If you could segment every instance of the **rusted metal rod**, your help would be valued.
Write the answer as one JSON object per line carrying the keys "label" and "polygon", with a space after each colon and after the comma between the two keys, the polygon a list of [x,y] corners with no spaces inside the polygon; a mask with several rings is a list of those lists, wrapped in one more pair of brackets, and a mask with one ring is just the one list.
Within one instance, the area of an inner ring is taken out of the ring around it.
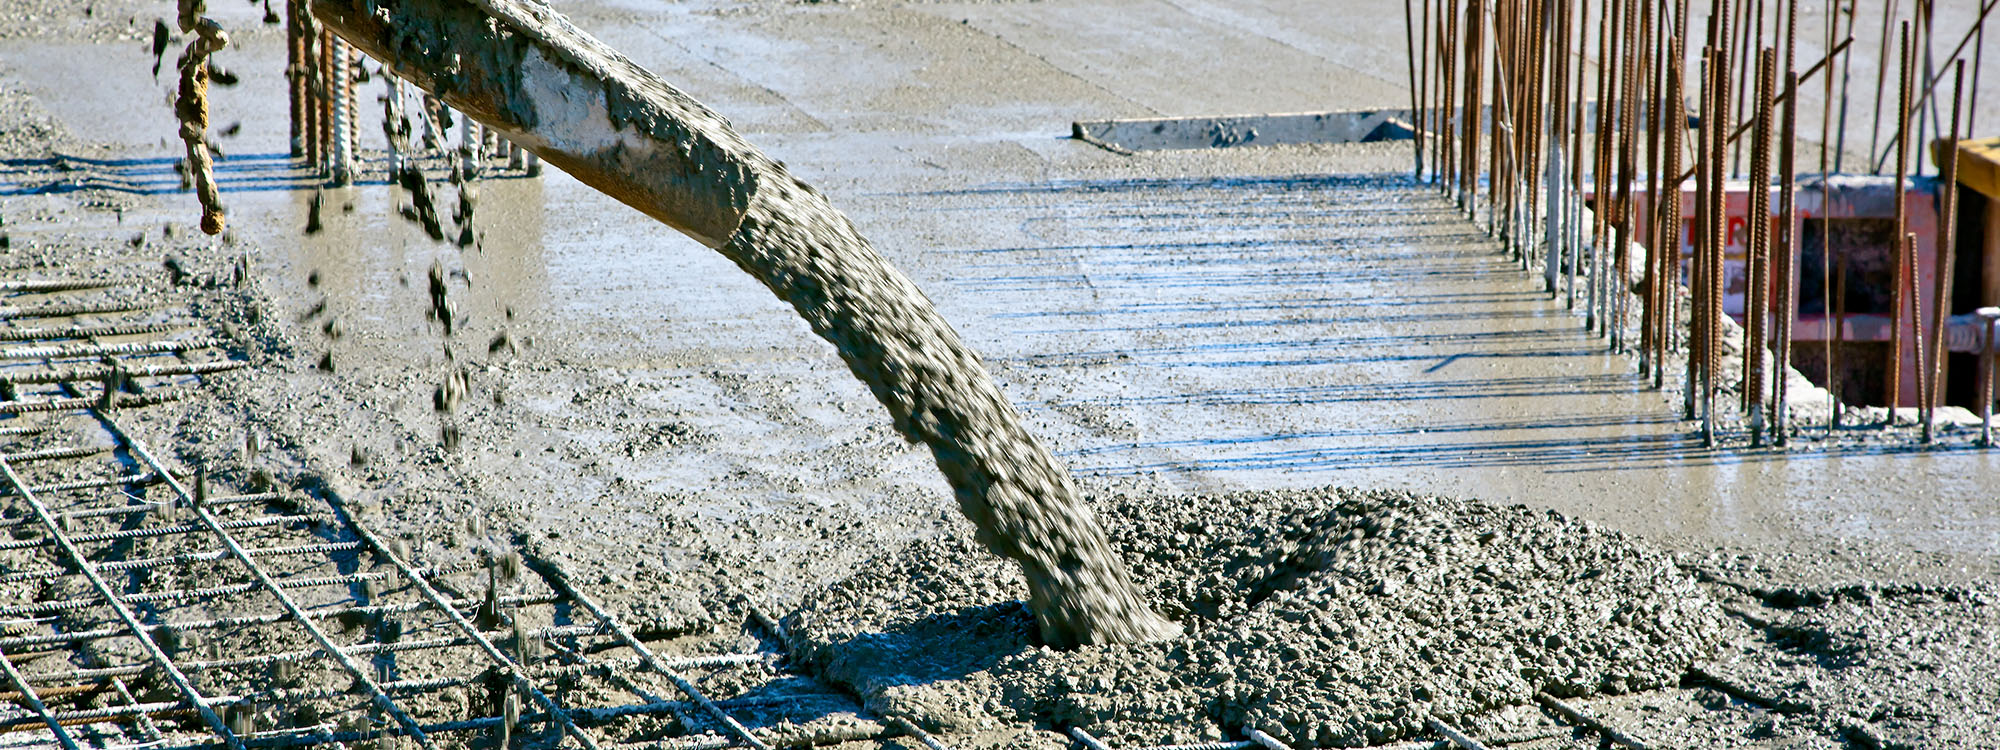
{"label": "rusted metal rod", "polygon": [[1770,201],[1771,143],[1773,132],[1773,90],[1776,84],[1777,50],[1767,47],[1760,51],[1757,67],[1755,116],[1756,128],[1751,147],[1748,209],[1746,215],[1749,233],[1747,252],[1749,285],[1744,298],[1746,330],[1745,366],[1742,409],[1748,417],[1753,448],[1762,446],[1765,436],[1765,404],[1766,352],[1770,342],[1771,290],[1771,208]]}
{"label": "rusted metal rod", "polygon": [[39,318],[70,317],[82,315],[135,312],[152,309],[151,305],[128,302],[93,302],[85,303],[48,305],[32,307],[0,306],[0,320]]}
{"label": "rusted metal rod", "polygon": [[1426,717],[1426,722],[1428,727],[1462,750],[1488,750],[1485,745],[1465,734],[1454,726],[1436,716]]}
{"label": "rusted metal rod", "polygon": [[1424,139],[1420,93],[1421,87],[1418,76],[1418,56],[1416,48],[1416,23],[1415,14],[1412,4],[1413,0],[1404,0],[1407,71],[1412,118],[1416,121],[1412,146],[1414,157],[1413,179],[1421,180],[1423,175],[1423,161]]}
{"label": "rusted metal rod", "polygon": [[[1780,190],[1777,281],[1778,292],[1774,373],[1774,390],[1770,426],[1776,445],[1783,446],[1788,443],[1788,402],[1795,322],[1798,314],[1798,280],[1799,254],[1795,147],[1797,103],[1792,99],[1783,106],[1779,161],[1781,172],[1779,179]],[[1796,26],[1796,0],[1788,0],[1789,28]],[[1795,89],[1800,79],[1796,72],[1788,72],[1788,88]]]}
{"label": "rusted metal rod", "polygon": [[[165,557],[149,558],[104,564],[101,569],[108,572],[123,570],[145,570],[163,566],[216,561],[228,557],[226,552],[218,550],[198,553],[187,553]],[[358,544],[350,542],[337,542],[277,548],[261,548],[249,550],[254,555],[267,557],[333,553],[356,549]],[[58,570],[40,570],[19,572],[0,575],[0,582],[14,582],[36,580],[52,580],[73,577],[74,573]]]}
{"label": "rusted metal rod", "polygon": [[1907,219],[1906,196],[1909,146],[1906,135],[1911,102],[1910,98],[1914,65],[1910,23],[1906,20],[1900,24],[1900,45],[1899,93],[1897,109],[1898,136],[1893,143],[1897,155],[1894,187],[1895,237],[1896,247],[1891,250],[1895,265],[1892,295],[1891,340],[1884,364],[1886,368],[1883,400],[1885,407],[1884,427],[1894,426],[1900,398],[1904,342],[1902,338],[1904,326],[1902,317],[1908,309],[1906,290],[1912,282],[1902,277],[1908,265],[1900,255],[1906,248]]}
{"label": "rusted metal rod", "polygon": [[19,701],[25,703],[36,716],[20,719],[24,723],[43,723],[49,728],[58,744],[67,750],[80,750],[79,745],[67,730],[63,722],[43,701],[29,682],[5,654],[0,654],[0,670],[14,687]]}
{"label": "rusted metal rod", "polygon": [[1936,410],[1941,400],[1942,382],[1945,375],[1945,325],[1953,307],[1952,296],[1956,270],[1956,229],[1958,209],[1958,160],[1959,130],[1965,80],[1965,62],[1961,60],[1954,64],[1954,87],[1949,129],[1941,146],[1939,226],[1937,236],[1937,264],[1934,275],[1933,297],[1936,307],[1930,330],[1930,343],[1925,349],[1920,366],[1929,371],[1929,391],[1925,396],[1923,406],[1925,412],[1922,434],[1923,443],[1932,443]]}
{"label": "rusted metal rod", "polygon": [[[1852,41],[1850,37],[1841,43],[1822,60],[1799,77],[1802,82],[1819,71],[1836,55],[1843,53]],[[1738,125],[1727,138],[1727,143],[1735,144],[1754,127],[1754,119]],[[1796,87],[1794,83],[1778,96],[1776,103],[1789,102]],[[1685,181],[1693,177],[1693,171],[1682,173],[1681,180]],[[1830,88],[1831,84],[1830,76],[1826,82]]]}
{"label": "rusted metal rod", "polygon": [[[1980,13],[1975,22],[1944,62],[1945,66],[1963,62],[1961,58],[1968,43],[1972,42],[1978,32],[1982,29],[1987,18],[1996,7],[2000,7],[2000,0],[1986,0],[1981,7]],[[1936,85],[1941,82],[1942,77],[1933,77],[1928,80],[1917,94],[1917,101],[1911,106],[1920,110],[1930,99],[1935,90]],[[1875,160],[1875,171],[1879,172],[1889,155],[1885,149]],[[1907,127],[1907,122],[1899,123],[1895,136],[1900,142],[1903,129]],[[1977,75],[1975,71],[1975,90]]]}
{"label": "rusted metal rod", "polygon": [[1906,285],[1905,294],[1908,304],[1907,314],[1909,354],[1908,361],[1915,371],[1915,385],[1919,394],[1917,414],[1919,422],[1928,416],[1921,401],[1929,392],[1928,373],[1924,360],[1925,336],[1923,322],[1923,300],[1916,245],[1916,235],[1912,233],[1905,235],[1901,257],[1903,268],[1902,281]]}

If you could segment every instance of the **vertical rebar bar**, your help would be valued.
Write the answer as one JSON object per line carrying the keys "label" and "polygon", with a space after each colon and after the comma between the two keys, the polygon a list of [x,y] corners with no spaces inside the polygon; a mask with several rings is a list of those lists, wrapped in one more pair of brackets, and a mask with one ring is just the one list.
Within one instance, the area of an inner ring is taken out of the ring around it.
{"label": "vertical rebar bar", "polygon": [[1654,5],[1663,0],[1635,0],[1632,15],[1639,17],[1635,23],[1628,15],[1628,30],[1637,25],[1636,43],[1628,48],[1628,73],[1625,100],[1626,112],[1622,113],[1620,161],[1620,206],[1621,237],[1617,244],[1618,264],[1615,289],[1618,308],[1614,320],[1617,331],[1613,351],[1631,351],[1627,326],[1632,317],[1633,246],[1640,241],[1636,224],[1636,198],[1634,188],[1640,178],[1639,167],[1640,129],[1644,124],[1641,113],[1654,110],[1646,85],[1648,79]]}
{"label": "vertical rebar bar", "polygon": [[1933,292],[1935,310],[1930,329],[1930,344],[1925,348],[1923,365],[1930,373],[1928,381],[1930,388],[1924,403],[1925,412],[1922,439],[1926,444],[1932,441],[1933,424],[1941,397],[1945,374],[1947,321],[1952,311],[1952,297],[1956,271],[1956,231],[1958,200],[1958,147],[1965,64],[1961,59],[1954,65],[1954,87],[1949,130],[1943,131],[1944,140],[1941,148],[1939,222]]}
{"label": "vertical rebar bar", "polygon": [[1443,113],[1447,120],[1444,132],[1448,134],[1441,146],[1446,164],[1446,192],[1456,200],[1459,207],[1463,208],[1462,189],[1463,179],[1461,155],[1458,147],[1461,137],[1459,131],[1466,119],[1466,113],[1458,99],[1458,85],[1460,74],[1459,34],[1460,12],[1460,0],[1446,0],[1449,8],[1444,14],[1445,39],[1441,47],[1441,65],[1444,75],[1442,98],[1444,104]]}
{"label": "vertical rebar bar", "polygon": [[[1666,40],[1665,0],[1656,0],[1648,3],[1647,20],[1643,25],[1648,28],[1647,94],[1645,98],[1643,126],[1647,134],[1646,195],[1646,223],[1642,225],[1645,235],[1641,242],[1646,246],[1646,262],[1641,328],[1642,378],[1652,378],[1654,388],[1659,388],[1664,356],[1664,336],[1661,326],[1665,294],[1668,288],[1664,263],[1666,255],[1661,211],[1664,204],[1661,194],[1663,183],[1660,173],[1664,128],[1664,76]],[[1657,33],[1653,32],[1653,6],[1656,2],[1660,9]]]}
{"label": "vertical rebar bar", "polygon": [[[1779,231],[1776,256],[1778,289],[1776,342],[1774,346],[1774,388],[1770,426],[1776,445],[1783,446],[1789,442],[1787,428],[1789,383],[1791,370],[1794,330],[1797,313],[1799,250],[1797,239],[1796,172],[1795,152],[1797,103],[1800,79],[1796,70],[1787,70],[1787,91],[1793,92],[1785,101],[1780,132]],[[1795,28],[1797,20],[1796,8],[1797,0],[1788,0],[1788,28]],[[1788,48],[1795,44],[1795,39],[1788,39]]]}
{"label": "vertical rebar bar", "polygon": [[1543,276],[1544,290],[1554,299],[1558,293],[1557,283],[1561,260],[1565,254],[1562,204],[1566,199],[1562,181],[1564,176],[1564,140],[1568,109],[1567,77],[1569,73],[1568,32],[1573,3],[1559,0],[1555,6],[1554,28],[1548,38],[1554,54],[1549,55],[1550,77],[1548,92],[1547,142],[1548,152],[1543,180],[1545,193]]}
{"label": "vertical rebar bar", "polygon": [[1704,385],[1705,439],[1710,446],[1714,445],[1716,429],[1715,401],[1719,385],[1720,355],[1726,272],[1726,253],[1729,238],[1728,232],[1726,182],[1729,127],[1725,121],[1733,95],[1729,70],[1731,53],[1725,49],[1721,52],[1716,71],[1716,100],[1713,111],[1717,126],[1712,134],[1710,204],[1708,219],[1711,224],[1706,302],[1708,320]]}
{"label": "vertical rebar bar", "polygon": [[1904,269],[1903,279],[1907,286],[1908,314],[1908,340],[1910,355],[1908,360],[1915,373],[1915,385],[1920,398],[1916,408],[1918,422],[1927,416],[1921,401],[1929,394],[1929,379],[1924,360],[1925,337],[1922,312],[1924,308],[1919,262],[1916,247],[1916,235],[1912,233],[1905,236],[1902,258]]}
{"label": "vertical rebar bar", "polygon": [[302,128],[305,145],[305,158],[308,168],[316,174],[322,162],[323,137],[321,132],[323,92],[320,87],[321,57],[319,43],[321,39],[316,24],[304,8],[305,3],[301,0],[299,5],[300,21],[300,46],[302,59],[300,88],[303,96],[302,106],[303,112]]}
{"label": "vertical rebar bar", "polygon": [[[1678,336],[1681,281],[1681,249],[1683,245],[1683,194],[1681,166],[1686,128],[1684,69],[1685,38],[1677,31],[1670,41],[1667,95],[1664,100],[1668,120],[1664,152],[1666,163],[1664,174],[1672,179],[1663,183],[1665,203],[1661,213],[1662,222],[1669,227],[1663,234],[1663,266],[1666,279],[1662,295],[1663,303],[1661,322],[1663,353],[1673,353]],[[1665,368],[1664,363],[1656,369],[1655,388],[1664,387]],[[1685,2],[1678,12],[1685,13]]]}
{"label": "vertical rebar bar", "polygon": [[[1891,41],[1890,30],[1899,0],[1888,0],[1884,3],[1878,55],[1878,78],[1874,98],[1875,106],[1871,124],[1871,136],[1868,154],[1871,161],[1875,154],[1879,153],[1881,128],[1881,109],[1885,93],[1886,77],[1889,67],[1886,63]],[[1880,174],[1880,166],[1876,165],[1871,171],[1875,174]],[[1901,115],[1900,110],[1897,115],[1900,121]]]}
{"label": "vertical rebar bar", "polygon": [[322,176],[330,176],[335,159],[337,126],[337,77],[335,67],[335,58],[337,38],[322,26],[319,41],[319,55],[320,63],[316,78],[316,85],[319,95],[318,106],[320,150],[317,160],[318,168]]}
{"label": "vertical rebar bar", "polygon": [[[1718,117],[1733,124],[1746,122],[1746,103],[1749,97],[1740,94],[1750,91],[1754,84],[1755,51],[1760,47],[1758,35],[1754,33],[1756,19],[1754,7],[1761,0],[1742,0],[1738,5],[1738,34],[1726,53],[1737,68],[1731,90],[1739,94],[1733,99],[1736,106],[1733,118],[1726,108]],[[1742,174],[1742,145],[1740,141],[1725,142],[1724,149],[1729,161],[1728,177],[1734,178]]]}
{"label": "vertical rebar bar", "polygon": [[[1701,81],[1697,105],[1700,127],[1697,134],[1694,219],[1690,231],[1693,253],[1690,259],[1690,336],[1683,418],[1691,420],[1701,418],[1701,392],[1707,354],[1706,319],[1706,274],[1709,221],[1708,178],[1710,170],[1709,147],[1712,142],[1711,132],[1716,126],[1712,118],[1715,47],[1704,46],[1700,62]],[[1711,39],[1715,15],[1711,14]]]}
{"label": "vertical rebar bar", "polygon": [[1604,332],[1606,322],[1602,312],[1605,302],[1607,235],[1611,210],[1609,157],[1613,130],[1611,118],[1617,107],[1614,97],[1618,58],[1614,39],[1625,3],[1620,0],[1607,0],[1599,31],[1599,60],[1597,81],[1598,107],[1594,121],[1592,163],[1592,228],[1587,265],[1588,296],[1585,323],[1586,331]]}
{"label": "vertical rebar bar", "polygon": [[1984,34],[1987,18],[1983,13],[1976,22],[1974,31],[1976,39],[1974,46],[1973,70],[1967,114],[1967,122],[1964,132],[1969,135],[1977,133],[1976,125],[1978,110],[1978,95],[1980,88],[1980,77],[1983,66]]}
{"label": "vertical rebar bar", "polygon": [[1479,186],[1479,153],[1481,133],[1486,121],[1483,104],[1483,8],[1481,2],[1475,0],[1467,3],[1465,15],[1466,33],[1462,42],[1466,71],[1466,80],[1464,88],[1466,125],[1461,166],[1464,182],[1461,187],[1461,209],[1476,221]]}
{"label": "vertical rebar bar", "polygon": [[[1822,355],[1825,366],[1823,381],[1829,395],[1827,428],[1829,436],[1840,423],[1842,404],[1837,377],[1839,362],[1835,355],[1836,342],[1842,333],[1834,306],[1831,211],[1832,200],[1829,144],[1834,142],[1831,137],[1833,117],[1834,83],[1831,66],[1823,79],[1823,105],[1819,168],[1820,188],[1821,293],[1824,337],[1822,341]],[[1829,20],[1826,43],[1827,49],[1832,50],[1839,33],[1841,14],[1839,0],[1827,0],[1827,13]]]}
{"label": "vertical rebar bar", "polygon": [[1896,167],[1894,189],[1895,235],[1897,246],[1891,254],[1896,264],[1891,320],[1891,344],[1886,359],[1884,402],[1887,408],[1884,426],[1893,426],[1896,418],[1896,408],[1900,403],[1901,367],[1903,360],[1903,315],[1907,307],[1904,292],[1907,282],[1901,277],[1905,264],[1896,253],[1901,251],[1907,227],[1906,188],[1909,150],[1907,132],[1910,103],[1911,78],[1914,66],[1910,23],[1904,20],[1901,24],[1899,90],[1897,114]]}
{"label": "vertical rebar bar", "polygon": [[[1686,361],[1683,418],[1694,421],[1700,414],[1702,372],[1706,363],[1705,306],[1706,260],[1708,240],[1708,186],[1710,133],[1716,126],[1712,117],[1714,47],[1705,45],[1701,53],[1699,73],[1701,79],[1697,103],[1699,127],[1695,145],[1695,203],[1689,232],[1691,249],[1689,282],[1690,292],[1689,312],[1690,332]],[[1712,40],[1716,13],[1710,15],[1710,36]]]}
{"label": "vertical rebar bar", "polygon": [[[1937,100],[1930,95],[1936,81],[1936,71],[1933,58],[1934,22],[1934,2],[1930,0],[1917,0],[1917,31],[1918,47],[1923,57],[1922,64],[1916,68],[1922,84],[1919,88],[1923,93],[1917,108],[1918,129],[1916,143],[1920,155],[1915,164],[1915,176],[1924,177],[1926,159],[1921,158],[1921,153],[1929,142],[1929,135],[1939,119]],[[1921,102],[1928,102],[1930,106],[1926,110]]]}
{"label": "vertical rebar bar", "polygon": [[1747,218],[1749,232],[1747,255],[1749,283],[1744,300],[1745,324],[1745,381],[1742,388],[1743,410],[1748,417],[1753,446],[1761,446],[1764,440],[1765,414],[1766,352],[1770,337],[1771,281],[1771,211],[1770,194],[1775,76],[1777,50],[1767,47],[1759,52],[1755,98],[1754,141],[1750,144],[1751,158]]}
{"label": "vertical rebar bar", "polygon": [[363,59],[361,52],[353,46],[343,43],[342,48],[345,53],[341,82],[345,112],[345,148],[346,158],[343,166],[350,181],[358,178],[358,165],[360,161],[359,143],[361,102],[358,93],[358,79]]}
{"label": "vertical rebar bar", "polygon": [[[1417,90],[1413,92],[1418,103],[1413,115],[1417,131],[1418,171],[1418,181],[1423,179],[1423,165],[1427,150],[1435,139],[1429,137],[1429,130],[1433,124],[1430,117],[1431,32],[1431,10],[1434,0],[1422,0],[1423,4],[1419,28],[1418,59]],[[510,150],[510,167],[520,167],[519,159],[522,151],[517,145]],[[1432,172],[1435,176],[1436,162],[1431,161]]]}
{"label": "vertical rebar bar", "polygon": [[297,158],[304,154],[304,144],[302,131],[304,98],[302,91],[302,54],[298,4],[300,0],[285,0],[285,12],[284,21],[287,61],[285,71],[288,99],[290,157]]}
{"label": "vertical rebar bar", "polygon": [[[1574,110],[1570,116],[1570,203],[1563,208],[1569,213],[1567,223],[1570,233],[1564,242],[1564,273],[1568,278],[1568,303],[1565,310],[1576,310],[1576,278],[1584,261],[1584,226],[1582,208],[1584,201],[1584,97],[1584,85],[1590,66],[1590,0],[1579,0],[1576,15],[1576,93],[1572,99]],[[1610,0],[1604,0],[1605,5],[1610,7]]]}

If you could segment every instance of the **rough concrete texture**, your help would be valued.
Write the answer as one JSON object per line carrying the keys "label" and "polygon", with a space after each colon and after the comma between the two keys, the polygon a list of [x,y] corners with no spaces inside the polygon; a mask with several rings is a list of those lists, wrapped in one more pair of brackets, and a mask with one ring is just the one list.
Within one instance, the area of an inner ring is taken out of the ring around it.
{"label": "rough concrete texture", "polygon": [[1257,727],[1294,746],[1360,746],[1415,735],[1433,714],[1451,721],[1530,700],[1538,690],[1565,697],[1647,690],[1675,685],[1690,664],[1707,656],[1724,635],[1724,613],[1667,556],[1621,534],[1547,512],[1393,492],[1308,490],[1183,496],[1129,495],[1102,499],[1111,539],[1152,593],[1156,606],[1182,623],[1189,635],[1173,642],[1057,651],[1041,647],[1018,601],[1023,593],[1005,567],[951,536],[911,546],[813,598],[787,619],[793,649],[827,676],[856,690],[878,710],[906,714],[943,731],[974,732],[1013,722],[1082,727],[1114,744],[1200,742]]}
{"label": "rough concrete texture", "polygon": [[[1633,370],[1444,201],[1410,186],[1406,144],[1114,154],[1062,137],[1073,119],[1404,106],[1400,3],[1362,2],[1341,13],[1290,0],[1054,0],[1032,3],[569,0],[558,5],[582,27],[716,108],[797,175],[825,190],[979,352],[1033,430],[1092,486],[1121,477],[1163,494],[1340,485],[1521,502],[1626,532],[1694,561],[1716,554],[1769,590],[1914,589],[1935,593],[1785,609],[1707,582],[1703,588],[1778,627],[1731,621],[1726,644],[1704,668],[1770,700],[1754,703],[1705,683],[1574,701],[1657,747],[1868,747],[1994,746],[2000,625],[2000,506],[1990,501],[2000,459],[1948,430],[1953,450],[1911,451],[1911,431],[1801,424],[1789,451],[1744,449],[1740,431],[1708,451],[1679,418],[1679,394],[1648,391]],[[482,179],[474,247],[437,243],[395,214],[411,197],[378,181],[324,191],[323,232],[301,236],[319,182],[285,160],[283,36],[249,3],[210,4],[235,39],[223,60],[244,83],[212,91],[232,230],[219,240],[194,232],[195,200],[178,189],[168,81],[150,77],[149,23],[174,7],[163,0],[15,0],[0,31],[0,202],[9,273],[116,277],[230,337],[257,366],[153,432],[188,465],[231,471],[247,435],[267,446],[258,464],[282,476],[322,475],[388,532],[473,545],[461,523],[477,516],[495,539],[528,535],[646,636],[735,629],[745,595],[783,613],[911,540],[971,537],[926,449],[906,443],[827,345],[791,309],[720,256],[552,168],[540,179]],[[1597,747],[1535,706],[1470,716],[1461,726],[1482,740],[1546,735],[1521,747]],[[446,349],[427,315],[426,271],[439,262],[462,328]],[[466,387],[455,413],[435,412],[432,391],[462,370]],[[1874,24],[1860,24],[1854,81],[1873,78]],[[1838,619],[1839,639],[1794,638],[1786,627]],[[1940,4],[1939,29],[1963,28],[1975,4]],[[379,166],[380,132],[364,122],[364,151]],[[1069,738],[1038,731],[1019,740],[1072,749]],[[249,264],[243,287],[226,283],[238,259]],[[455,451],[438,439],[451,424],[464,432]],[[662,653],[703,654],[688,644],[658,642]],[[1808,86],[1803,116],[1817,116],[1818,87]],[[1880,18],[1881,2],[1861,2],[1857,18]],[[1867,126],[1856,125],[1849,150],[1866,148]]]}

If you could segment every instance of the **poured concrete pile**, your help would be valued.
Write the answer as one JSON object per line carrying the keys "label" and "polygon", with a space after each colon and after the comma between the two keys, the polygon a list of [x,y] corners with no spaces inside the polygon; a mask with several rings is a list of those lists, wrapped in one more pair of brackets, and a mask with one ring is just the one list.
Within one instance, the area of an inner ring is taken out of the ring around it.
{"label": "poured concrete pile", "polygon": [[903,714],[940,731],[980,732],[1018,724],[1078,725],[1115,744],[1181,742],[1240,736],[1242,726],[1258,727],[1295,746],[1358,746],[1424,733],[1427,714],[1450,719],[1531,700],[1536,691],[1571,696],[1650,689],[1675,684],[1690,663],[1711,651],[1721,639],[1723,615],[1667,557],[1624,536],[1555,515],[1444,498],[1331,489],[1180,497],[1118,497],[1099,500],[1109,535],[1160,611],[1181,622],[1188,634],[1172,642],[1057,651],[1039,645],[1017,572],[963,538],[915,543],[815,598],[786,620],[793,650],[829,678],[851,686],[880,711]]}

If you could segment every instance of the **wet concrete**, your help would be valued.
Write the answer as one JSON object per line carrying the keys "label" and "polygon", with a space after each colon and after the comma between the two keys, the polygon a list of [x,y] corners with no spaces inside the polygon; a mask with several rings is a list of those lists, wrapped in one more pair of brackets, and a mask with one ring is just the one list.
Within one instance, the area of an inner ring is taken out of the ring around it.
{"label": "wet concrete", "polygon": [[1459,724],[1467,716],[1529,702],[1541,691],[1568,698],[1669,687],[1722,640],[1724,614],[1667,556],[1616,534],[1549,514],[1398,493],[1318,490],[1217,495],[1103,497],[1111,538],[1163,609],[1189,631],[1176,642],[1058,652],[1039,647],[1019,605],[1021,589],[964,542],[948,538],[912,546],[816,597],[787,620],[795,651],[883,713],[911,716],[937,730],[976,734],[1009,726],[1080,727],[1115,745],[1148,745],[1215,741],[1255,727],[1292,746],[1351,747],[1375,744],[1428,732],[1431,717]]}
{"label": "wet concrete", "polygon": [[[663,4],[634,0],[563,6],[583,26],[712,106],[843,209],[981,353],[1030,425],[1086,483],[1164,494],[1345,485],[1466,496],[1563,512],[1683,555],[1744,554],[1791,581],[1993,581],[2000,568],[2000,512],[1989,500],[2000,456],[1961,447],[1921,453],[1856,430],[1826,441],[1806,430],[1788,452],[1699,448],[1672,395],[1646,391],[1630,358],[1614,357],[1442,202],[1408,189],[1403,145],[1115,155],[1064,138],[1069,121],[1086,118],[1403,105],[1398,36],[1399,7],[1365,7],[1344,15],[1271,2],[1219,21],[1192,3],[1094,2],[795,5],[783,3]],[[216,92],[216,122],[245,121],[219,167],[236,239],[187,254],[203,274],[249,253],[252,289],[205,314],[245,324],[247,347],[266,369],[227,397],[272,444],[382,505],[383,522],[414,534],[449,527],[476,511],[497,527],[552,539],[574,569],[603,576],[635,623],[685,623],[745,591],[782,612],[911,540],[968,534],[924,452],[905,445],[868,393],[790,310],[716,254],[562,175],[483,180],[474,249],[434,243],[392,212],[402,196],[377,181],[326,193],[327,231],[304,237],[307,176],[285,166],[280,33],[256,29],[252,10],[226,2],[214,9],[237,41],[223,59],[246,83]],[[9,167],[0,197],[17,269],[81,258],[157,270],[157,245],[127,249],[124,237],[171,222],[191,232],[193,199],[175,191],[171,118],[137,37],[95,45],[72,36],[11,37],[0,61],[0,90],[67,129],[62,152],[98,161]],[[450,350],[426,317],[425,271],[440,262],[466,324]],[[459,367],[470,369],[458,450],[443,450],[431,391]],[[1198,75],[1205,63],[1233,77],[1301,65],[1320,74],[1236,87]],[[169,14],[167,3],[101,2],[98,14],[118,21]],[[1137,13],[1129,46],[1100,18]],[[39,62],[71,59],[102,61],[102,71]],[[344,337],[325,337],[326,314],[341,317]],[[329,351],[341,365],[333,375],[313,367]],[[364,116],[364,148],[381,137]],[[29,194],[51,184],[90,190]],[[1856,92],[1873,71],[1856,64]]]}
{"label": "wet concrete", "polygon": [[[1992,569],[2000,523],[1977,497],[1999,460],[1978,452],[1915,453],[1850,441],[1804,442],[1790,454],[1696,448],[1669,399],[1639,389],[1628,360],[1598,355],[1573,318],[1544,300],[1439,202],[1405,193],[1396,178],[1324,177],[1400,168],[1399,147],[1113,157],[1061,139],[1061,124],[1083,114],[1300,109],[1318,101],[1317,86],[1220,98],[1196,86],[1134,105],[1109,92],[1146,90],[1140,80],[1200,56],[1182,51],[1156,66],[1068,63],[1037,50],[1065,46],[1131,56],[1148,47],[1085,42],[1104,25],[1062,23],[1072,5],[1019,14],[1017,5],[665,9],[580,6],[576,18],[643,64],[686,86],[829,192],[1002,370],[1000,377],[1076,470],[1087,475],[1149,474],[1170,487],[1210,489],[1338,483],[1464,494],[1563,509],[1694,548],[1736,543],[1809,552],[1831,545],[1886,553],[1873,567],[1975,577]],[[484,343],[506,329],[536,367],[742,364],[777,390],[848,395],[821,400],[861,410],[778,306],[694,247],[558,174],[539,185],[489,182],[481,214],[482,250],[448,263],[470,280],[461,300]],[[456,258],[389,219],[386,186],[329,192],[345,211],[328,234],[292,241],[287,230],[302,223],[302,193],[268,191],[304,182],[262,156],[283,150],[282,111],[252,103],[281,85],[273,70],[237,63],[247,83],[217,93],[217,119],[248,122],[222,177],[234,211],[273,233],[255,260],[297,312],[314,302],[300,269],[327,268],[330,305],[352,307],[348,360],[406,368],[429,334],[388,278],[420,277],[431,257]],[[66,124],[124,152],[168,154],[169,114],[141,107],[111,118],[106,101],[145,101],[146,75],[102,76],[103,97],[59,97],[74,73],[16,64],[20,85]],[[1263,40],[1235,51],[1232,64],[1328,58],[1354,24],[1278,7],[1235,24],[1316,37],[1315,43]],[[774,433],[735,450],[759,472],[814,477],[818,441]],[[115,167],[112,181],[149,192],[172,190],[167,163]],[[227,13],[243,57],[277,55],[280,36]],[[792,54],[846,54],[843,77],[806,76],[781,62]],[[141,45],[90,45],[116,69],[141,71]],[[733,461],[682,458],[688,487]],[[934,76],[921,90],[882,90],[901,70]],[[739,409],[688,404],[725,431]],[[580,495],[559,493],[538,511],[562,519]],[[1341,105],[1395,104],[1362,88]],[[822,425],[814,434],[861,434],[863,427]],[[629,466],[620,475],[663,476],[659,466]],[[32,49],[59,57],[82,54],[75,45]],[[1146,16],[1196,13],[1154,3]],[[525,392],[551,390],[518,374]],[[1259,32],[1217,29],[1223,39]]]}

